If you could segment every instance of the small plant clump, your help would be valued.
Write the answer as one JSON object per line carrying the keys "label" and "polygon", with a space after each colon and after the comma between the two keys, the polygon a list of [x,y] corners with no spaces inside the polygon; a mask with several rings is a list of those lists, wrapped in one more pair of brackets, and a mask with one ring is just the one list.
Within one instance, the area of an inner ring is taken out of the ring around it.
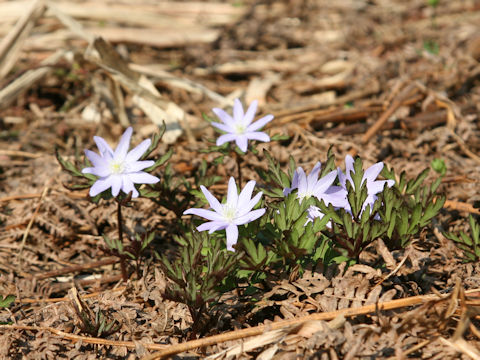
{"label": "small plant clump", "polygon": [[[154,244],[154,231],[135,235],[128,243],[124,243],[123,206],[134,206],[136,197],[145,197],[173,212],[177,218],[173,228],[177,229],[178,255],[174,258],[156,254],[159,264],[169,281],[164,294],[166,298],[186,304],[193,320],[192,335],[205,332],[209,319],[224,293],[236,287],[241,295],[252,294],[265,287],[269,279],[301,277],[306,270],[324,271],[330,266],[344,262],[351,264],[358,262],[363,251],[378,239],[382,239],[390,250],[403,249],[428,226],[442,208],[446,198],[437,192],[445,169],[439,161],[432,165],[439,175],[431,185],[424,184],[429,168],[410,181],[404,172],[399,175],[379,162],[367,168],[360,157],[346,156],[344,169],[335,166],[336,159],[332,147],[325,156],[324,163],[317,162],[309,173],[290,158],[288,171],[284,171],[268,151],[263,152],[269,170],[257,169],[261,181],[249,180],[244,184],[243,157],[248,150],[260,157],[255,145],[259,141],[266,143],[283,138],[271,136],[260,130],[274,118],[269,114],[254,122],[258,102],[253,102],[245,113],[240,100],[235,99],[233,116],[218,108],[212,109],[221,122],[217,122],[205,116],[221,134],[215,143],[203,151],[220,153],[212,165],[220,164],[229,156],[237,162],[237,178],[230,177],[223,201],[213,194],[212,185],[221,182],[222,177],[207,177],[208,164],[203,161],[195,176],[194,184],[183,178],[175,178],[167,163],[162,176],[154,172],[167,162],[172,153],[168,152],[158,160],[147,160],[157,146],[161,136],[143,142],[128,152],[132,129],[127,128],[114,151],[101,137],[94,137],[100,154],[86,149],[86,160],[73,163],[65,160],[57,153],[58,160],[65,170],[83,181],[70,187],[77,189],[88,188],[91,201],[97,204],[100,199],[117,201],[118,238],[105,238],[105,252],[119,257],[124,281],[130,277],[129,266],[132,261],[139,275],[144,252]],[[480,255],[478,225],[471,219],[472,236],[451,234],[447,236],[458,243],[470,260],[477,260]],[[96,325],[103,322],[100,311],[97,317],[84,320],[86,332],[94,333],[105,329]],[[117,325],[111,325],[106,331],[112,331]]]}
{"label": "small plant clump", "polygon": [[480,222],[471,215],[470,214],[469,219],[470,235],[462,231],[461,231],[459,235],[449,232],[443,233],[447,238],[455,242],[456,246],[463,251],[464,256],[463,259],[464,262],[475,262],[480,260]]}

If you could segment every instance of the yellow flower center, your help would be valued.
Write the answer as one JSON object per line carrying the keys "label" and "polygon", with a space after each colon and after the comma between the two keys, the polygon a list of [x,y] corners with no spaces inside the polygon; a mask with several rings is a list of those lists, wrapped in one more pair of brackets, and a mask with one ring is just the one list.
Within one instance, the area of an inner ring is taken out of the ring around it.
{"label": "yellow flower center", "polygon": [[124,166],[123,162],[112,161],[110,165],[110,169],[113,174],[119,174],[124,172]]}
{"label": "yellow flower center", "polygon": [[230,221],[234,219],[236,215],[236,207],[228,204],[224,204],[223,207],[223,216],[224,216],[226,220]]}
{"label": "yellow flower center", "polygon": [[235,130],[236,134],[241,135],[239,134],[244,134],[246,129],[245,125],[241,124],[242,123],[238,123],[236,124],[235,125]]}

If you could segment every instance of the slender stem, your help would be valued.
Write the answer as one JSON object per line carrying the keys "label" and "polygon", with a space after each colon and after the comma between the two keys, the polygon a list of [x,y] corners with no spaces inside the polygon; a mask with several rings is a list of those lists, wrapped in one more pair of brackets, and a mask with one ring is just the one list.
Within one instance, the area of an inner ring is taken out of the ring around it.
{"label": "slender stem", "polygon": [[[119,240],[122,245],[123,245],[123,220],[121,210],[121,205],[122,207],[121,201],[117,201],[118,206],[117,211],[117,220],[118,226]],[[127,282],[127,273],[126,269],[125,258],[122,256],[120,256],[120,263],[123,281]]]}
{"label": "slender stem", "polygon": [[237,166],[238,176],[239,187],[241,190],[242,186],[242,175],[241,168],[242,158],[236,151],[235,153]]}

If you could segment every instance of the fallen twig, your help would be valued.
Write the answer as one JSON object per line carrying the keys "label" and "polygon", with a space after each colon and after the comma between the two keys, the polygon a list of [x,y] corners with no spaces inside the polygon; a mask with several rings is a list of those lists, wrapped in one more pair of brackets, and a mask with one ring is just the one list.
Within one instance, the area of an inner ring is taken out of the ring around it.
{"label": "fallen twig", "polygon": [[85,264],[77,265],[55,270],[38,275],[33,278],[40,280],[67,274],[81,271],[96,268],[103,266],[117,263],[120,260],[117,258],[109,258],[102,260]]}
{"label": "fallen twig", "polygon": [[[31,218],[23,235],[20,247],[17,255],[21,260],[21,257],[25,243],[31,228],[38,213],[43,202],[43,199],[49,190],[49,184],[48,184],[47,184],[41,194],[39,202]],[[49,183],[52,181],[50,179]]]}
{"label": "fallen twig", "polygon": [[9,33],[4,37],[0,43],[0,79],[4,78],[10,71],[16,63],[19,55],[20,50],[25,40],[34,26],[35,22],[43,13],[45,9],[44,2],[43,0],[35,0],[26,11],[22,9],[24,11],[21,17]]}
{"label": "fallen twig", "polygon": [[443,207],[448,209],[455,210],[472,213],[480,215],[480,209],[476,208],[474,208],[471,204],[463,202],[446,200]]}
{"label": "fallen twig", "polygon": [[[71,299],[67,297],[62,297],[60,298],[54,298],[38,299],[34,299],[28,298],[16,300],[17,301],[21,303],[25,303],[32,304],[45,302],[46,303],[54,303],[66,301],[70,301]],[[88,294],[82,295],[82,299],[87,299],[96,297],[104,293],[106,291],[98,291]],[[126,286],[121,286],[113,289],[109,289],[108,291],[113,292],[118,292],[126,290]]]}
{"label": "fallen twig", "polygon": [[413,83],[408,86],[404,88],[392,103],[387,109],[369,129],[362,137],[362,143],[366,143],[380,130],[390,117],[399,107],[403,105],[407,102],[411,102],[412,97],[416,102],[419,90],[419,89],[416,83]]}
{"label": "fallen twig", "polygon": [[81,341],[84,343],[112,346],[123,346],[131,349],[135,349],[138,343],[144,347],[149,350],[162,350],[168,347],[170,345],[164,345],[148,343],[128,341],[117,341],[78,335],[67,333],[52,327],[35,326],[15,325],[0,325],[0,329],[5,329],[35,331],[48,331],[63,338],[74,341],[74,342]]}
{"label": "fallen twig", "polygon": [[16,157],[33,158],[33,159],[38,158],[44,156],[44,154],[36,154],[28,152],[23,151],[11,150],[0,150],[0,155]]}

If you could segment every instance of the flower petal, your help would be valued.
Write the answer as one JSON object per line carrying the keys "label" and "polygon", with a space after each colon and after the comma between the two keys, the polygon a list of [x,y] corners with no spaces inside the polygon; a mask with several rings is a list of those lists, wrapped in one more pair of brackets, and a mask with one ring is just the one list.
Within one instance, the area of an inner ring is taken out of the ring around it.
{"label": "flower petal", "polygon": [[346,189],[346,185],[347,177],[342,171],[339,166],[337,169],[337,175],[339,179],[340,185],[341,183],[342,188]]}
{"label": "flower petal", "polygon": [[118,196],[119,193],[122,186],[122,176],[120,175],[115,174],[110,176],[111,180],[112,194],[114,197]]}
{"label": "flower petal", "polygon": [[229,133],[227,134],[222,135],[217,139],[216,144],[218,146],[220,146],[227,142],[229,142],[235,140],[236,140],[238,135]]}
{"label": "flower petal", "polygon": [[100,169],[103,168],[108,169],[109,165],[108,161],[105,158],[90,150],[86,149],[85,154],[90,161],[93,165],[95,167]]}
{"label": "flower petal", "polygon": [[261,197],[263,194],[263,192],[259,192],[248,202],[239,214],[241,216],[242,216],[248,212],[250,212],[253,207],[260,201]]}
{"label": "flower petal", "polygon": [[[239,196],[238,197],[237,209],[242,209],[246,207],[251,199],[252,194],[256,183],[255,180],[250,180],[241,191]],[[247,210],[248,211],[251,209]]]}
{"label": "flower petal", "polygon": [[233,118],[226,112],[222,109],[218,108],[213,108],[212,110],[219,119],[224,123],[231,128],[234,128],[235,122]]}
{"label": "flower petal", "polygon": [[228,225],[228,223],[227,222],[213,221],[209,221],[198,226],[197,229],[198,231],[202,231],[209,230],[209,232],[210,234],[214,232],[214,231],[221,230],[225,229]]}
{"label": "flower petal", "polygon": [[237,188],[234,177],[230,177],[228,185],[227,199],[227,203],[228,205],[233,207],[238,208],[238,195]]}
{"label": "flower petal", "polygon": [[315,185],[317,183],[319,174],[321,169],[321,163],[319,162],[317,162],[310,173],[307,177],[307,183],[311,184]]}
{"label": "flower petal", "polygon": [[127,154],[130,143],[131,136],[133,131],[132,127],[128,127],[124,133],[123,134],[114,152],[114,157],[116,160],[123,161],[125,158]]}
{"label": "flower petal", "polygon": [[127,164],[126,174],[127,173],[133,173],[138,172],[153,165],[154,165],[155,162],[152,160],[144,160],[142,161],[137,161]]}
{"label": "flower petal", "polygon": [[113,154],[113,151],[106,141],[101,137],[97,136],[94,136],[93,138],[97,146],[97,147],[102,155],[103,156],[105,156],[107,154],[111,156],[112,158]]}
{"label": "flower petal", "polygon": [[332,186],[323,193],[319,199],[319,200],[323,200],[327,206],[331,204],[335,207],[340,208],[344,208],[349,206],[347,198],[347,191],[344,189],[338,186]]}
{"label": "flower petal", "polygon": [[248,126],[247,131],[249,131],[249,132],[258,130],[262,128],[268,123],[273,120],[274,116],[270,114],[259,119],[253,123]]}
{"label": "flower petal", "polygon": [[211,125],[226,133],[232,133],[235,131],[231,127],[225,124],[213,122],[212,121]]}
{"label": "flower petal", "polygon": [[237,225],[242,225],[253,221],[264,215],[264,214],[266,210],[263,208],[251,211],[246,214],[235,219],[234,218],[234,223]]}
{"label": "flower petal", "polygon": [[213,196],[205,186],[201,185],[200,188],[206,199],[208,201],[211,208],[218,213],[221,214],[223,213],[223,208],[219,201]]}
{"label": "flower petal", "polygon": [[235,123],[238,124],[243,124],[244,115],[243,106],[239,99],[237,97],[234,101],[233,112],[233,118]]}
{"label": "flower petal", "polygon": [[140,184],[152,184],[156,183],[161,180],[157,177],[145,172],[141,171],[133,173],[129,173],[124,176],[128,176],[133,183]]}
{"label": "flower petal", "polygon": [[90,189],[89,194],[92,198],[99,194],[111,187],[111,177],[106,177],[108,178],[103,178],[99,179],[94,183]]}
{"label": "flower petal", "polygon": [[238,238],[238,229],[236,225],[232,224],[231,224],[226,227],[227,246],[227,250],[231,251],[235,251],[233,247],[237,242]]}
{"label": "flower petal", "polygon": [[223,216],[220,214],[214,211],[205,209],[197,208],[190,208],[192,209],[188,209],[182,214],[187,215],[196,215],[204,218],[208,220],[222,222],[226,222]]}
{"label": "flower petal", "polygon": [[298,193],[299,197],[304,197],[308,190],[308,185],[306,175],[302,167],[298,167],[297,169],[298,177]]}
{"label": "flower petal", "polygon": [[252,122],[255,116],[255,114],[257,110],[258,105],[258,101],[256,100],[254,100],[250,105],[247,111],[243,117],[243,123],[245,126],[249,126]]}
{"label": "flower petal", "polygon": [[348,174],[349,172],[354,170],[354,160],[352,156],[350,155],[346,155],[345,159],[345,163],[346,171]]}
{"label": "flower petal", "polygon": [[250,140],[255,140],[265,142],[269,142],[270,140],[270,138],[266,133],[262,132],[246,132],[245,135],[246,138]]}
{"label": "flower petal", "polygon": [[323,177],[316,183],[314,188],[312,192],[315,196],[320,197],[332,184],[335,180],[337,176],[337,172],[336,171],[332,171]]}
{"label": "flower petal", "polygon": [[122,178],[122,186],[121,190],[126,194],[132,192],[132,198],[135,198],[139,196],[139,193],[134,186],[134,184],[128,175],[123,175]]}
{"label": "flower petal", "polygon": [[243,153],[247,152],[248,144],[247,137],[244,135],[236,135],[236,140],[235,138],[236,144],[240,149]]}
{"label": "flower petal", "polygon": [[384,166],[382,161],[371,166],[366,170],[365,170],[362,182],[362,184],[365,179],[367,180],[367,184],[369,182],[374,182],[382,170]]}
{"label": "flower petal", "polygon": [[82,173],[87,174],[92,174],[99,177],[108,177],[106,176],[110,175],[110,170],[107,168],[109,167],[89,167],[82,169]]}
{"label": "flower petal", "polygon": [[387,184],[387,181],[376,181],[369,183],[367,181],[367,185],[368,195],[374,195],[383,191],[385,184]]}
{"label": "flower petal", "polygon": [[151,144],[151,139],[147,139],[143,141],[133,149],[126,155],[125,160],[127,162],[135,162],[140,159],[149,147]]}

